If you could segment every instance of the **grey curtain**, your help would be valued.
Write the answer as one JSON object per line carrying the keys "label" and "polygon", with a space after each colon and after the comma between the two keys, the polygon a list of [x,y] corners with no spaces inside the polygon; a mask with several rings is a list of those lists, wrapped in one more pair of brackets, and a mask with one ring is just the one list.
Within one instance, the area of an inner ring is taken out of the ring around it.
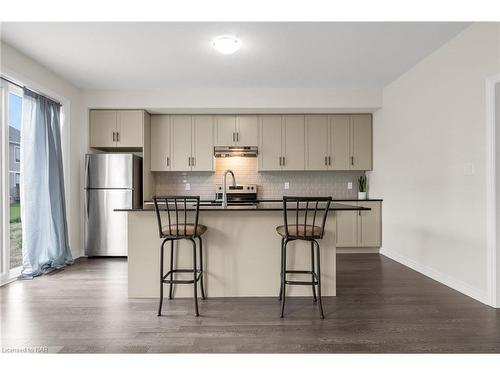
{"label": "grey curtain", "polygon": [[65,201],[61,143],[60,120],[60,105],[52,100],[25,89],[23,104],[23,119],[21,137],[22,148],[21,163],[21,200],[23,231],[23,268],[20,278],[31,278],[72,263],[73,259],[69,248]]}

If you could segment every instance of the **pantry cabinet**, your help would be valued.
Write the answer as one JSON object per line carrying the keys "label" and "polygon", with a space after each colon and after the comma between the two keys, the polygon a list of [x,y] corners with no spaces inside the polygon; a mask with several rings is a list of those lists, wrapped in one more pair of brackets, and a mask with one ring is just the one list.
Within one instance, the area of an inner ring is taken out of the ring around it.
{"label": "pantry cabinet", "polygon": [[304,141],[305,133],[305,115],[261,115],[259,125],[259,170],[264,171],[297,170],[305,170],[305,145]]}
{"label": "pantry cabinet", "polygon": [[367,114],[359,115],[306,115],[306,170],[372,170],[372,126],[371,115]]}
{"label": "pantry cabinet", "polygon": [[381,247],[381,209],[382,201],[352,201],[342,203],[370,208],[370,211],[336,211],[336,243],[337,247],[355,247],[359,248],[374,247]]}
{"label": "pantry cabinet", "polygon": [[91,110],[89,116],[89,146],[93,148],[102,149],[129,149],[142,148],[144,145],[144,131],[145,111],[141,110]]}
{"label": "pantry cabinet", "polygon": [[257,146],[258,142],[258,115],[217,115],[215,118],[215,146]]}

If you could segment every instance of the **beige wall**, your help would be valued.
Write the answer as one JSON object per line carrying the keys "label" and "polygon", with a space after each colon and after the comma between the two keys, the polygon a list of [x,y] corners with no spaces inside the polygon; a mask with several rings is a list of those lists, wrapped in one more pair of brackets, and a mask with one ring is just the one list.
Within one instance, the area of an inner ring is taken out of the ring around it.
{"label": "beige wall", "polygon": [[[382,108],[374,114],[374,163],[377,167],[369,175],[371,195],[384,197],[383,228],[383,253],[460,291],[482,301],[487,299],[486,217],[485,180],[486,79],[500,72],[499,23],[474,24],[418,64],[384,89]],[[465,163],[474,163],[474,175],[464,175]]]}
{"label": "beige wall", "polygon": [[83,255],[81,208],[81,192],[80,173],[83,157],[82,132],[84,128],[82,121],[80,98],[80,90],[49,70],[5,43],[0,42],[1,73],[32,88],[61,101],[63,105],[63,111],[65,118],[62,130],[62,136],[64,159],[65,180],[66,188],[70,247],[75,258]]}

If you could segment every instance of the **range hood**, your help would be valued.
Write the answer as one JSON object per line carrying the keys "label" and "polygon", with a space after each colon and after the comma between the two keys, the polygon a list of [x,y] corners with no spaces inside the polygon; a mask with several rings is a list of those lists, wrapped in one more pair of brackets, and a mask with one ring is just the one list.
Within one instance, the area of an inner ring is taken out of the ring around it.
{"label": "range hood", "polygon": [[258,153],[258,148],[255,146],[214,146],[214,157],[231,157],[235,156],[244,157],[256,157]]}

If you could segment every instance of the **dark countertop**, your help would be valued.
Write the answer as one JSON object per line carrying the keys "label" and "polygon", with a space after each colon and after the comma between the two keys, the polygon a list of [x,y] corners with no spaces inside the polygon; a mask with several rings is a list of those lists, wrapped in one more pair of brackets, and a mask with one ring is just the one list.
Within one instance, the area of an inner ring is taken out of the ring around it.
{"label": "dark countertop", "polygon": [[[200,211],[283,211],[283,205],[281,200],[260,200],[256,205],[231,205],[225,208],[221,207],[220,205],[216,205],[211,201],[200,201]],[[333,201],[330,205],[329,211],[368,211],[372,209],[365,207],[361,207],[339,203],[335,203],[338,201]],[[152,204],[146,208],[124,209],[115,209],[115,211],[145,211],[145,212],[149,211],[154,212],[155,210]],[[291,206],[290,209],[292,210],[295,208]],[[166,209],[162,209],[162,211],[166,211]]]}

